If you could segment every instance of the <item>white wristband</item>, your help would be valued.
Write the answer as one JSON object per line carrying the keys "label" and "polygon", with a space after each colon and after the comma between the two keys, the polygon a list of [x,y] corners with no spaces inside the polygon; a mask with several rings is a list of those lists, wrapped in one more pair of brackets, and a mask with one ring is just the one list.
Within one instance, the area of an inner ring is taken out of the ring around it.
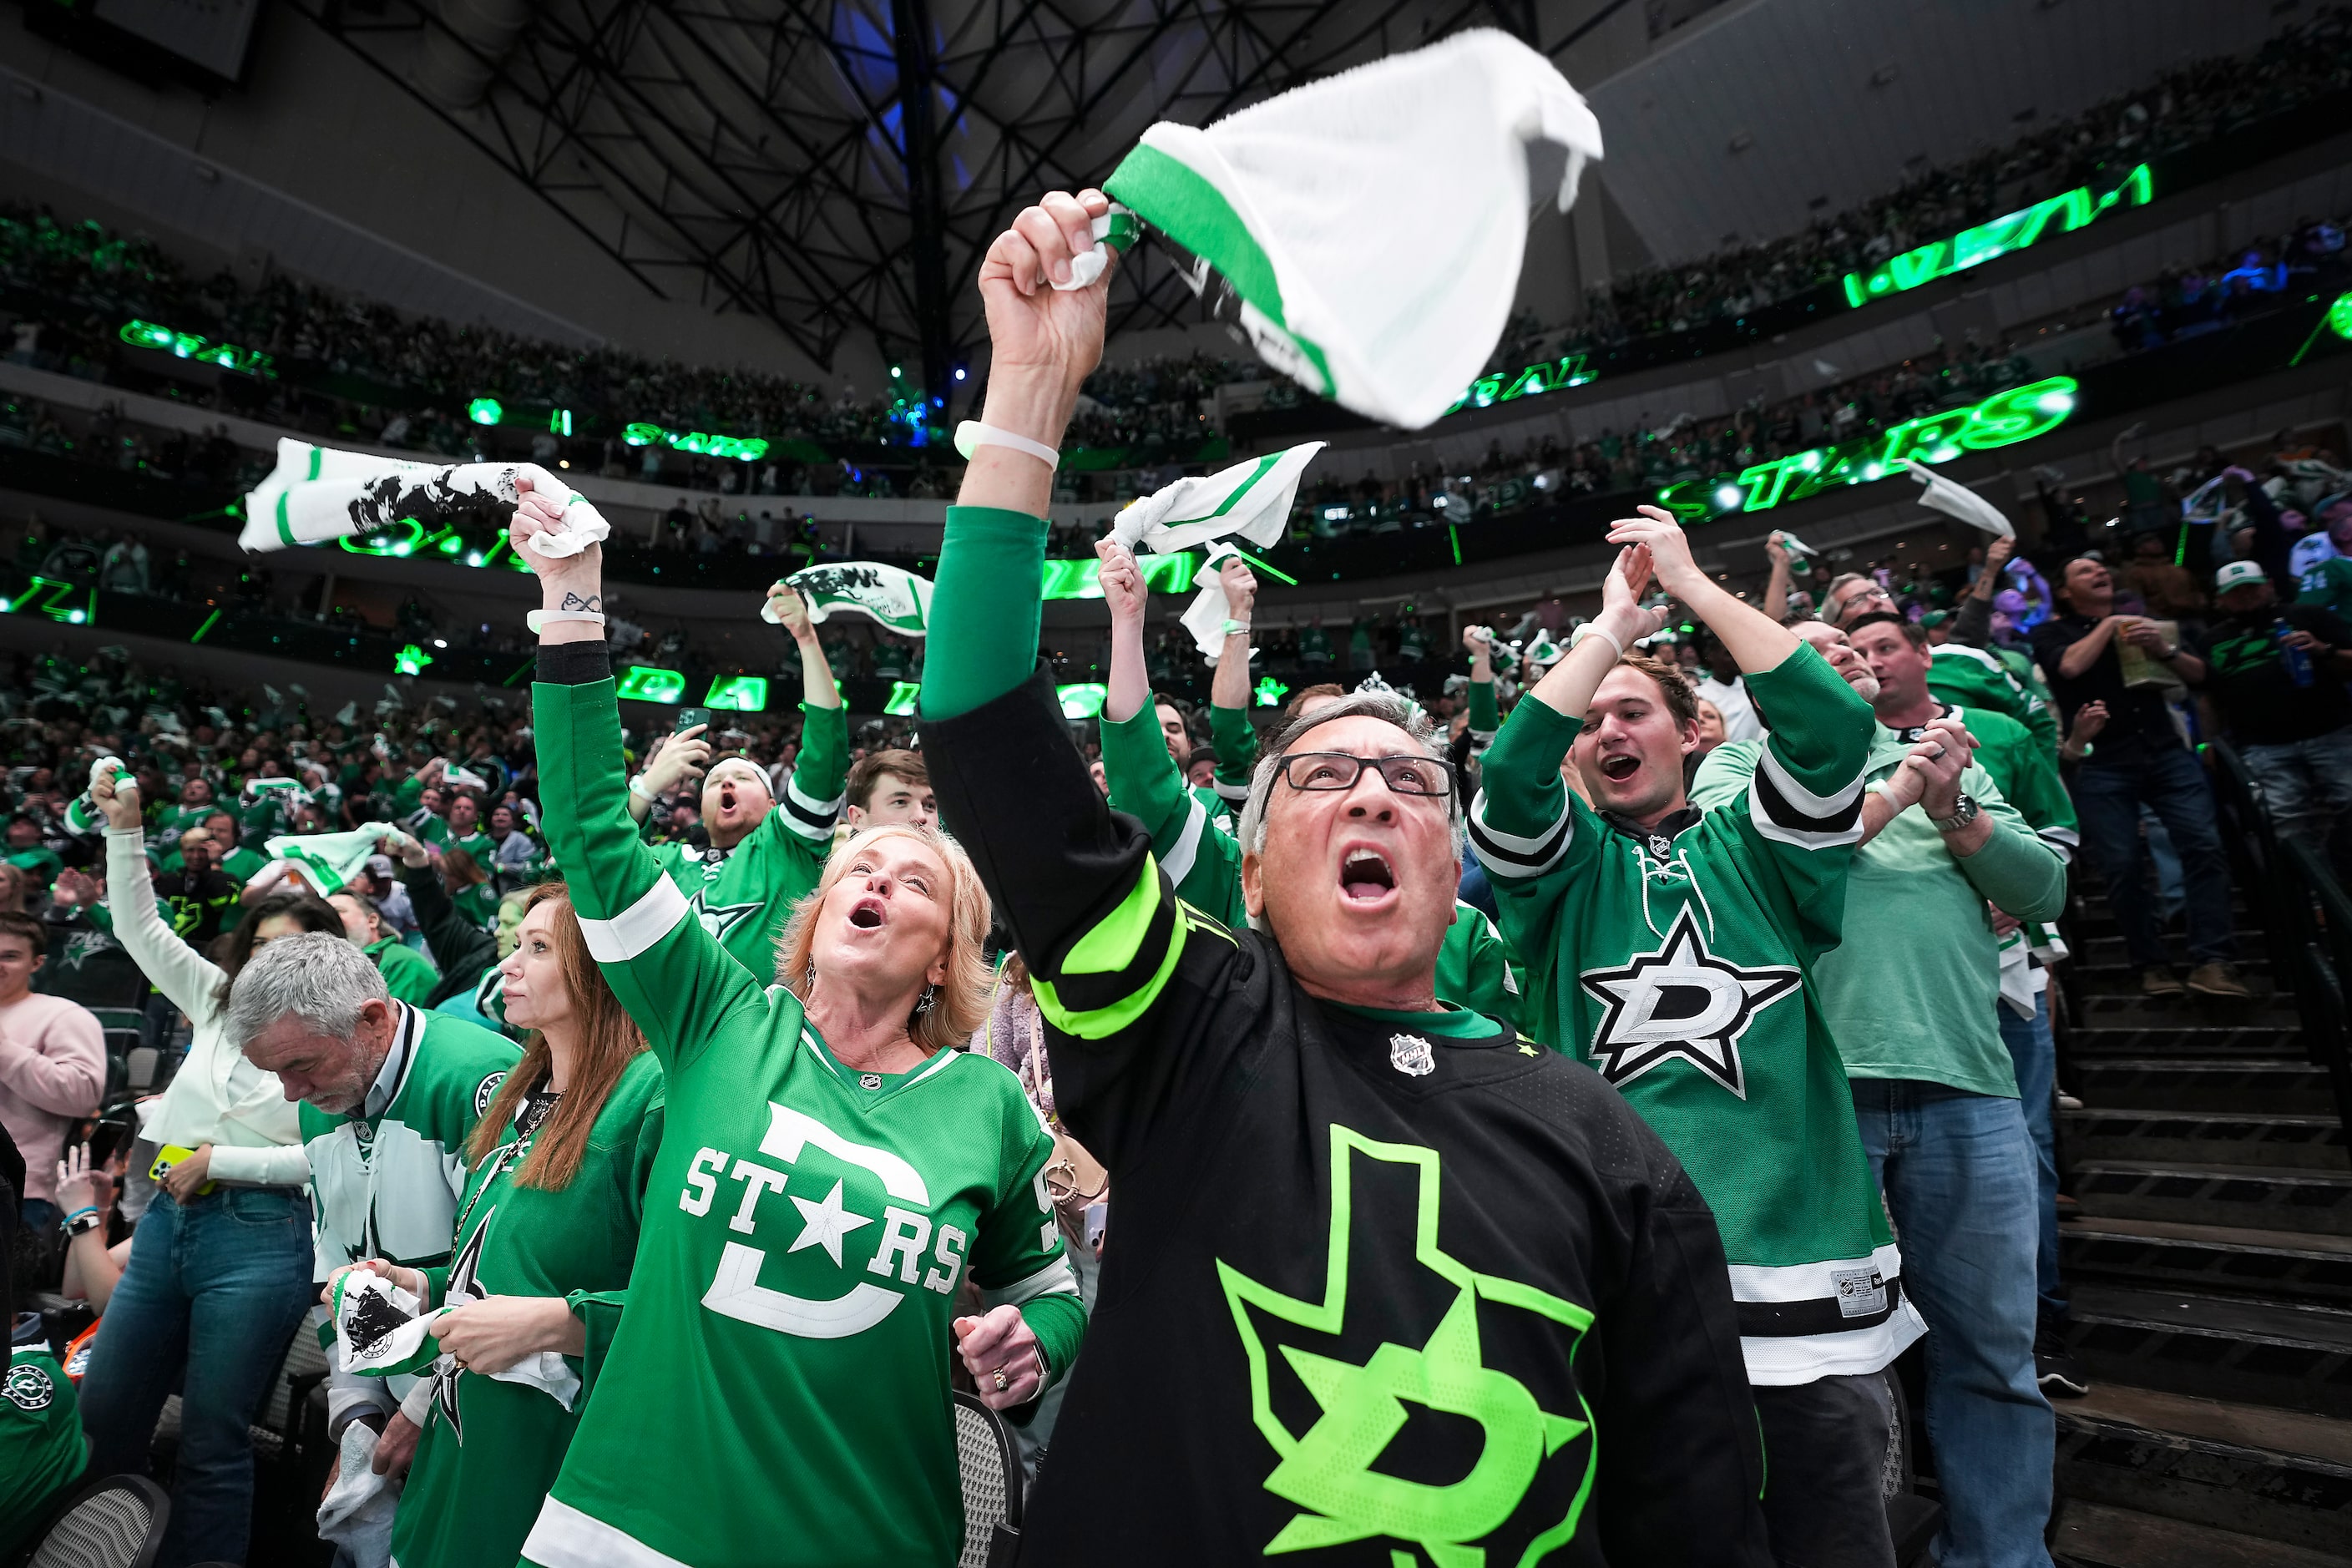
{"label": "white wristband", "polygon": [[630,778],[627,786],[630,793],[649,804],[656,803],[656,796],[646,782],[646,774],[640,773]]}
{"label": "white wristband", "polygon": [[567,622],[593,624],[599,626],[605,626],[605,618],[602,614],[586,612],[531,610],[526,616],[527,626],[534,634],[542,633],[547,626]]}
{"label": "white wristband", "polygon": [[1596,636],[1610,644],[1618,658],[1623,658],[1625,649],[1622,642],[1612,634],[1594,622],[1588,622],[1572,635],[1570,647],[1571,652],[1588,635]]}
{"label": "white wristband", "polygon": [[1050,469],[1058,470],[1060,454],[1055,448],[1020,435],[972,420],[960,422],[955,432],[954,443],[957,452],[969,461],[982,446],[1002,446],[1031,456],[1045,463]]}

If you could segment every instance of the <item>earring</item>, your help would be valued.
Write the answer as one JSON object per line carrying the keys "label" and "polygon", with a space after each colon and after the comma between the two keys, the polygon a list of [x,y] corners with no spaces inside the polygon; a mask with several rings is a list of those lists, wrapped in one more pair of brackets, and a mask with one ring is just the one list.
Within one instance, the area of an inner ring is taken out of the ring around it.
{"label": "earring", "polygon": [[919,1016],[930,1013],[936,1003],[936,986],[927,984],[914,1009],[915,1014]]}

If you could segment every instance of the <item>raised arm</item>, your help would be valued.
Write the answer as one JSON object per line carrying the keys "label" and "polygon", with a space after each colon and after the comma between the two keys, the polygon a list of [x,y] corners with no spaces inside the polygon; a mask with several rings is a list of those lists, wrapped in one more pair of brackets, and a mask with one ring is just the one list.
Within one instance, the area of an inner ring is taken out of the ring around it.
{"label": "raised arm", "polygon": [[601,546],[591,545],[573,556],[551,558],[530,546],[534,536],[557,530],[562,512],[526,488],[510,532],[514,553],[541,577],[543,606],[533,713],[549,845],[566,879],[590,952],[669,1074],[690,1068],[730,1011],[766,1005],[762,984],[709,936],[641,838],[627,809],[621,725],[602,618]]}
{"label": "raised arm", "polygon": [[1792,555],[1784,543],[1785,536],[1781,531],[1775,530],[1767,537],[1766,547],[1769,569],[1761,605],[1762,613],[1776,623],[1784,623],[1787,617],[1787,605],[1793,580]]}
{"label": "raised arm", "polygon": [[1131,552],[1114,538],[1105,537],[1095,544],[1099,562],[1098,581],[1111,621],[1110,663],[1102,718],[1111,723],[1124,723],[1150,708],[1151,693],[1143,642],[1149,588]]}
{"label": "raised arm", "polygon": [[793,770],[772,818],[778,828],[793,833],[821,854],[830,847],[832,833],[845,804],[849,741],[845,710],[827,659],[801,597],[786,584],[779,582],[769,589],[769,605],[800,648],[803,676],[803,729]]}
{"label": "raised arm", "polygon": [[106,834],[107,873],[105,902],[115,935],[149,981],[176,1007],[196,1021],[210,1017],[224,973],[184,942],[161,917],[145,854],[142,810],[137,786],[130,778],[105,774],[92,779],[91,795],[108,824]]}

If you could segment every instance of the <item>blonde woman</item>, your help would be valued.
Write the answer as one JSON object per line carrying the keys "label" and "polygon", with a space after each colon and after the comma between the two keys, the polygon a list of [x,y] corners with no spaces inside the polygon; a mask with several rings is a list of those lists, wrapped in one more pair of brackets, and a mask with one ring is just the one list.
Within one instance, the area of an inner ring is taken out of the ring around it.
{"label": "blonde woman", "polygon": [[[587,943],[667,1074],[667,1118],[628,1300],[609,1363],[522,1556],[547,1568],[670,1562],[699,1568],[952,1564],[963,1540],[949,1355],[959,1353],[988,1404],[1003,1409],[1034,1401],[1074,1357],[1085,1316],[1043,1181],[1054,1147],[1011,1072],[960,1047],[986,1015],[988,901],[969,857],[930,827],[878,826],[836,849],[790,919],[772,972],[752,973],[721,945],[727,912],[682,893],[646,847],[629,813],[619,713],[602,629],[599,547],[552,558],[532,544],[561,515],[531,493],[518,510],[512,543],[543,584],[534,722],[550,848],[571,876]],[[967,1270],[982,1289],[985,1315],[958,1320],[952,1307]]]}
{"label": "blonde woman", "polygon": [[[562,1460],[619,1319],[664,1117],[661,1069],[591,957],[565,887],[552,882],[531,889],[515,948],[499,965],[509,1023],[528,1031],[523,1058],[501,1086],[465,1147],[471,1175],[458,1211],[450,1265],[418,1271],[372,1259],[359,1266],[390,1278],[429,1305],[456,1307],[432,1327],[448,1361],[417,1385],[403,1413],[423,1428],[392,1535],[394,1559],[410,1568],[511,1568]],[[583,1384],[568,1409],[541,1389],[494,1377],[541,1350],[571,1357]]]}

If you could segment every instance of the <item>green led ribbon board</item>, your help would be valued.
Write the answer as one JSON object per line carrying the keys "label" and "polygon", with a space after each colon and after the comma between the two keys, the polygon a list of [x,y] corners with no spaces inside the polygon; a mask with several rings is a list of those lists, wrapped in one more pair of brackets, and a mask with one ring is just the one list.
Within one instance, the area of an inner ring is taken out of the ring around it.
{"label": "green led ribbon board", "polygon": [[134,319],[123,324],[117,335],[126,345],[168,353],[182,359],[208,363],[257,377],[275,379],[274,358],[268,353],[179,331],[160,324]]}
{"label": "green led ribbon board", "polygon": [[616,696],[621,699],[675,705],[681,701],[686,686],[685,678],[681,672],[650,666],[638,665],[625,668],[618,673]]}
{"label": "green led ribbon board", "polygon": [[[1107,686],[1101,682],[1063,683],[1055,688],[1061,709],[1066,718],[1075,721],[1097,718],[1107,698]],[[894,681],[892,692],[883,706],[883,712],[888,716],[913,717],[917,715],[920,687],[919,682]]]}
{"label": "green led ribbon board", "polygon": [[695,431],[677,432],[648,422],[628,423],[622,435],[625,444],[635,447],[663,445],[684,452],[731,458],[750,463],[767,455],[771,444],[762,438],[732,437]]}
{"label": "green led ribbon board", "polygon": [[883,711],[887,716],[915,717],[919,691],[919,683],[902,680],[894,681],[892,692],[884,704]]}
{"label": "green led ribbon board", "polygon": [[716,710],[723,710],[748,712],[761,712],[767,710],[770,682],[765,678],[745,675],[715,677],[701,706]]}
{"label": "green led ribbon board", "polygon": [[2063,424],[2075,410],[2079,385],[2072,377],[2055,376],[1998,394],[1971,407],[1949,410],[1907,421],[1869,438],[1798,453],[1746,468],[1734,480],[1689,479],[1657,491],[1658,504],[1687,523],[1704,521],[1734,510],[1758,511],[1797,501],[1833,487],[1876,481],[1900,470],[1896,460],[1907,458],[1929,465],[1948,461],[1966,451],[1991,449],[2030,440]]}
{"label": "green led ribbon board", "polygon": [[[1047,599],[1099,599],[1103,597],[1098,580],[1098,558],[1066,560],[1050,559],[1044,563],[1043,596]],[[1195,552],[1177,552],[1166,554],[1142,555],[1137,559],[1148,590],[1179,594],[1189,588],[1201,563]]]}
{"label": "green led ribbon board", "polygon": [[1576,352],[1554,361],[1528,365],[1514,373],[1501,373],[1478,379],[1446,412],[1450,414],[1469,406],[1482,408],[1528,396],[1580,386],[1596,379],[1596,373],[1590,371],[1587,354]]}
{"label": "green led ribbon board", "polygon": [[1848,273],[1843,282],[1850,305],[1859,307],[2028,247],[2047,237],[2084,227],[2113,208],[2147,205],[2153,195],[2149,167],[2141,163],[2114,189],[2095,198],[2088,186],[2082,186],[1895,257],[1869,273]]}

